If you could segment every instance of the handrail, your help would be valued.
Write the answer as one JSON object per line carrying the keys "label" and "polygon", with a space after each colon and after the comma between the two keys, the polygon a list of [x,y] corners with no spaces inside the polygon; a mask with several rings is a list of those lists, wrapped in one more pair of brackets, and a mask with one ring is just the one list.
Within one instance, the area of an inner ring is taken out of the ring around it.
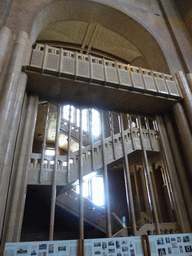
{"label": "handrail", "polygon": [[23,68],[32,71],[51,74],[62,77],[70,77],[74,79],[100,83],[122,88],[127,90],[136,91],[168,98],[177,99],[181,99],[182,95],[177,83],[177,80],[171,75],[133,66],[96,57],[66,50],[62,48],[51,47],[47,45],[37,44],[33,52],[31,62],[26,64]]}

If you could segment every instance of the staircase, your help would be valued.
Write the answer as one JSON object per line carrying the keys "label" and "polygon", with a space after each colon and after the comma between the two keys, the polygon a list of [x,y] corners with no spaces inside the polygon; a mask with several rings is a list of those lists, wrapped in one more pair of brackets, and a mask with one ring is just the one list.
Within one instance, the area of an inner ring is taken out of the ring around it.
{"label": "staircase", "polygon": [[[40,155],[42,154],[32,153],[30,159],[28,177],[28,184],[33,185],[52,185],[52,179],[54,163],[54,156],[46,156],[46,158],[42,160]],[[70,154],[70,167],[69,180],[67,180],[67,155],[61,156],[63,155],[58,155],[57,172],[57,186],[67,186],[68,188],[78,183],[79,173],[79,150]],[[87,146],[82,149],[83,159],[83,168],[84,176],[91,175],[95,172],[101,171],[103,167],[102,152],[102,146],[101,139],[93,144],[93,153],[91,150],[91,145]],[[116,133],[113,137],[109,136],[104,141],[106,158],[106,165],[111,164],[118,160],[122,159],[124,157],[123,153],[121,133]],[[127,154],[130,154],[137,151],[141,149],[140,133],[138,128],[133,128],[124,131],[123,135],[125,139],[125,143]],[[160,152],[160,147],[159,143],[158,132],[153,130],[142,129],[144,140],[145,150],[153,152]],[[41,171],[41,161],[44,161],[43,168]],[[41,173],[42,178],[40,182],[39,178]]]}
{"label": "staircase", "polygon": [[151,212],[140,212],[140,218],[137,222],[137,226],[141,227],[144,226],[144,225],[149,223],[153,223],[153,217]]}
{"label": "staircase", "polygon": [[[106,233],[106,211],[104,207],[95,205],[93,202],[86,198],[84,198],[84,221],[101,231],[105,233]],[[56,200],[56,204],[65,210],[78,217],[79,217],[79,195],[72,189],[68,191],[57,196]],[[114,234],[118,232],[118,231],[122,229],[123,225],[122,221],[113,213],[111,213],[112,233]]]}
{"label": "staircase", "polygon": [[[177,233],[179,232],[179,228],[177,223],[162,223],[158,224],[160,225],[160,230],[162,234]],[[145,235],[143,234],[149,235],[147,234],[152,235],[157,235],[156,228],[154,223],[149,223],[151,224],[146,224],[139,229],[136,234],[138,236]]]}
{"label": "staircase", "polygon": [[[76,184],[78,184],[79,166],[79,151],[70,153],[70,179],[67,183],[67,155],[63,156],[58,156],[57,173],[57,185],[63,187],[56,199],[56,204],[72,214],[79,217],[79,195],[74,191],[69,189]],[[52,178],[54,162],[54,156],[47,156],[44,160],[43,170],[40,169],[42,159],[41,158],[41,154],[31,153],[31,160],[29,165],[28,180],[28,184],[48,185],[52,185]],[[90,145],[83,147],[83,166],[84,176],[90,176],[103,169],[102,152],[102,148],[101,139],[93,144],[93,158]],[[84,221],[101,231],[105,233],[106,231],[106,215],[105,208],[95,205],[88,199],[84,198]],[[121,132],[114,135],[113,141],[111,136],[106,138],[104,142],[106,155],[106,163],[111,164],[114,162],[123,158],[122,141]],[[127,153],[129,154],[141,150],[140,132],[138,128],[126,129],[123,135],[125,138]],[[142,129],[145,147],[148,151],[156,152],[160,151],[159,141],[157,131]],[[113,213],[111,213],[112,231],[113,236],[126,236],[128,231],[127,229],[123,227],[121,220]],[[61,126],[61,131],[66,130],[64,122]],[[39,177],[42,170],[42,179],[40,184]],[[86,138],[86,143],[89,143],[89,137]],[[76,137],[75,133],[72,137]]]}

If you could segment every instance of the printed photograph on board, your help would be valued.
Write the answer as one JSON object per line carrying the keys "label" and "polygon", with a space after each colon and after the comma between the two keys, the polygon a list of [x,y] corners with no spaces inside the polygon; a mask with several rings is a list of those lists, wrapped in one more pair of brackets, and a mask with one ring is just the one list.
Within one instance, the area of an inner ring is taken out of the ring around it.
{"label": "printed photograph on board", "polygon": [[192,246],[188,245],[190,246],[185,246],[185,252],[192,252]]}
{"label": "printed photograph on board", "polygon": [[106,242],[102,242],[102,248],[103,250],[107,249],[107,243]]}
{"label": "printed photograph on board", "polygon": [[168,237],[165,238],[166,243],[170,243],[170,238]]}
{"label": "printed photograph on board", "polygon": [[183,242],[190,242],[189,236],[183,236]]}
{"label": "printed photograph on board", "polygon": [[34,248],[31,252],[31,256],[36,255],[37,255],[37,253],[35,249]]}
{"label": "printed photograph on board", "polygon": [[47,248],[47,244],[40,244],[39,246],[39,250],[46,250]]}
{"label": "printed photograph on board", "polygon": [[53,254],[54,252],[54,244],[49,244],[48,254],[49,252],[49,254]]}
{"label": "printed photograph on board", "polygon": [[158,256],[161,256],[166,255],[166,251],[165,248],[160,248],[162,249],[158,249]]}
{"label": "printed photograph on board", "polygon": [[164,244],[163,238],[159,238],[158,240],[157,238],[157,245],[161,245]]}
{"label": "printed photograph on board", "polygon": [[183,253],[183,247],[181,246],[179,246],[180,253]]}
{"label": "printed photograph on board", "polygon": [[23,255],[27,254],[28,250],[27,252],[27,245],[21,245],[19,246],[18,246],[17,250],[17,254],[20,255],[22,254]]}
{"label": "printed photograph on board", "polygon": [[177,242],[180,243],[181,241],[181,237],[177,237]]}
{"label": "printed photograph on board", "polygon": [[124,240],[122,241],[122,245],[127,245],[128,243],[128,241]]}
{"label": "printed photograph on board", "polygon": [[116,249],[119,249],[120,247],[120,242],[118,241],[116,241]]}
{"label": "printed photograph on board", "polygon": [[172,250],[171,247],[169,247],[167,248],[168,254],[172,254]]}
{"label": "printed photograph on board", "polygon": [[58,252],[62,251],[66,251],[66,246],[58,246]]}
{"label": "printed photograph on board", "polygon": [[32,245],[31,247],[31,251],[30,255],[33,256],[37,255],[38,249],[38,245]]}
{"label": "printed photograph on board", "polygon": [[108,246],[114,246],[115,245],[113,240],[112,240],[108,242]]}
{"label": "printed photograph on board", "polygon": [[108,251],[108,253],[115,253],[115,249],[113,248],[109,248]]}
{"label": "printed photograph on board", "polygon": [[127,246],[123,246],[122,249],[123,252],[128,251],[128,247]]}
{"label": "printed photograph on board", "polygon": [[101,242],[94,242],[94,247],[101,247]]}

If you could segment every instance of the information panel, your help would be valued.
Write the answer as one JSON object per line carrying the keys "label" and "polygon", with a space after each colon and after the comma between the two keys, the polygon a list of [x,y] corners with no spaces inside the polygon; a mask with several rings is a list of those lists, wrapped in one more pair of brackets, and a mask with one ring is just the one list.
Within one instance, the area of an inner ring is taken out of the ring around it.
{"label": "information panel", "polygon": [[[4,252],[4,256],[34,256],[32,255],[41,256],[78,256],[78,240],[63,240],[61,241],[56,241],[34,242],[6,243]],[[125,237],[117,238],[95,239],[88,239],[84,240],[84,244],[85,256],[143,256],[143,250],[141,238],[140,236],[136,237]],[[171,234],[167,235],[163,235],[149,236],[149,240],[151,253],[151,256],[174,255],[188,256],[192,256],[192,234]]]}
{"label": "information panel", "polygon": [[[72,240],[68,241],[64,240],[62,241],[38,242],[9,243],[6,243],[4,252],[4,256],[34,256],[32,255],[41,256],[78,256],[78,240]],[[104,256],[135,256],[135,255],[139,256],[143,256],[143,251],[141,237],[129,237],[117,238],[95,239],[88,239],[84,240],[84,244],[85,256],[95,256],[99,255]]]}
{"label": "information panel", "polygon": [[151,256],[173,255],[192,256],[192,234],[170,234],[166,235],[150,236],[149,237],[150,246],[151,252]]}
{"label": "information panel", "polygon": [[30,256],[49,256],[47,255],[54,256],[66,256],[70,255],[71,256],[75,256],[77,255],[78,247],[78,241],[76,240],[69,240],[71,241],[61,240],[63,241],[37,242],[6,243],[4,252],[4,256]]}

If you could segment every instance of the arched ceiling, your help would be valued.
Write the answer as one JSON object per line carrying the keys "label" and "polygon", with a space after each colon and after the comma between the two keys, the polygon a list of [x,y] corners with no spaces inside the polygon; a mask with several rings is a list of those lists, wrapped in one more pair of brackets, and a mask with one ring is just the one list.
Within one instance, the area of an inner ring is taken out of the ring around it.
{"label": "arched ceiling", "polygon": [[49,3],[38,12],[32,24],[30,38],[33,43],[36,40],[54,45],[60,44],[60,46],[70,45],[84,53],[94,53],[108,58],[117,59],[117,61],[129,63],[132,65],[155,70],[160,72],[169,73],[169,69],[162,50],[158,42],[145,25],[138,22],[136,17],[132,17],[118,10],[118,5],[114,8],[97,2],[96,0],[92,1],[58,0]]}
{"label": "arched ceiling", "polygon": [[43,43],[47,43],[56,46],[60,46],[66,48],[78,50],[82,53],[90,54],[90,53],[102,56],[111,59],[116,60],[135,65],[136,60],[138,65],[144,68],[147,68],[146,62],[144,57],[138,49],[130,41],[118,34],[106,28],[95,22],[69,21],[61,21],[50,24],[44,28],[38,36],[37,41]]}

